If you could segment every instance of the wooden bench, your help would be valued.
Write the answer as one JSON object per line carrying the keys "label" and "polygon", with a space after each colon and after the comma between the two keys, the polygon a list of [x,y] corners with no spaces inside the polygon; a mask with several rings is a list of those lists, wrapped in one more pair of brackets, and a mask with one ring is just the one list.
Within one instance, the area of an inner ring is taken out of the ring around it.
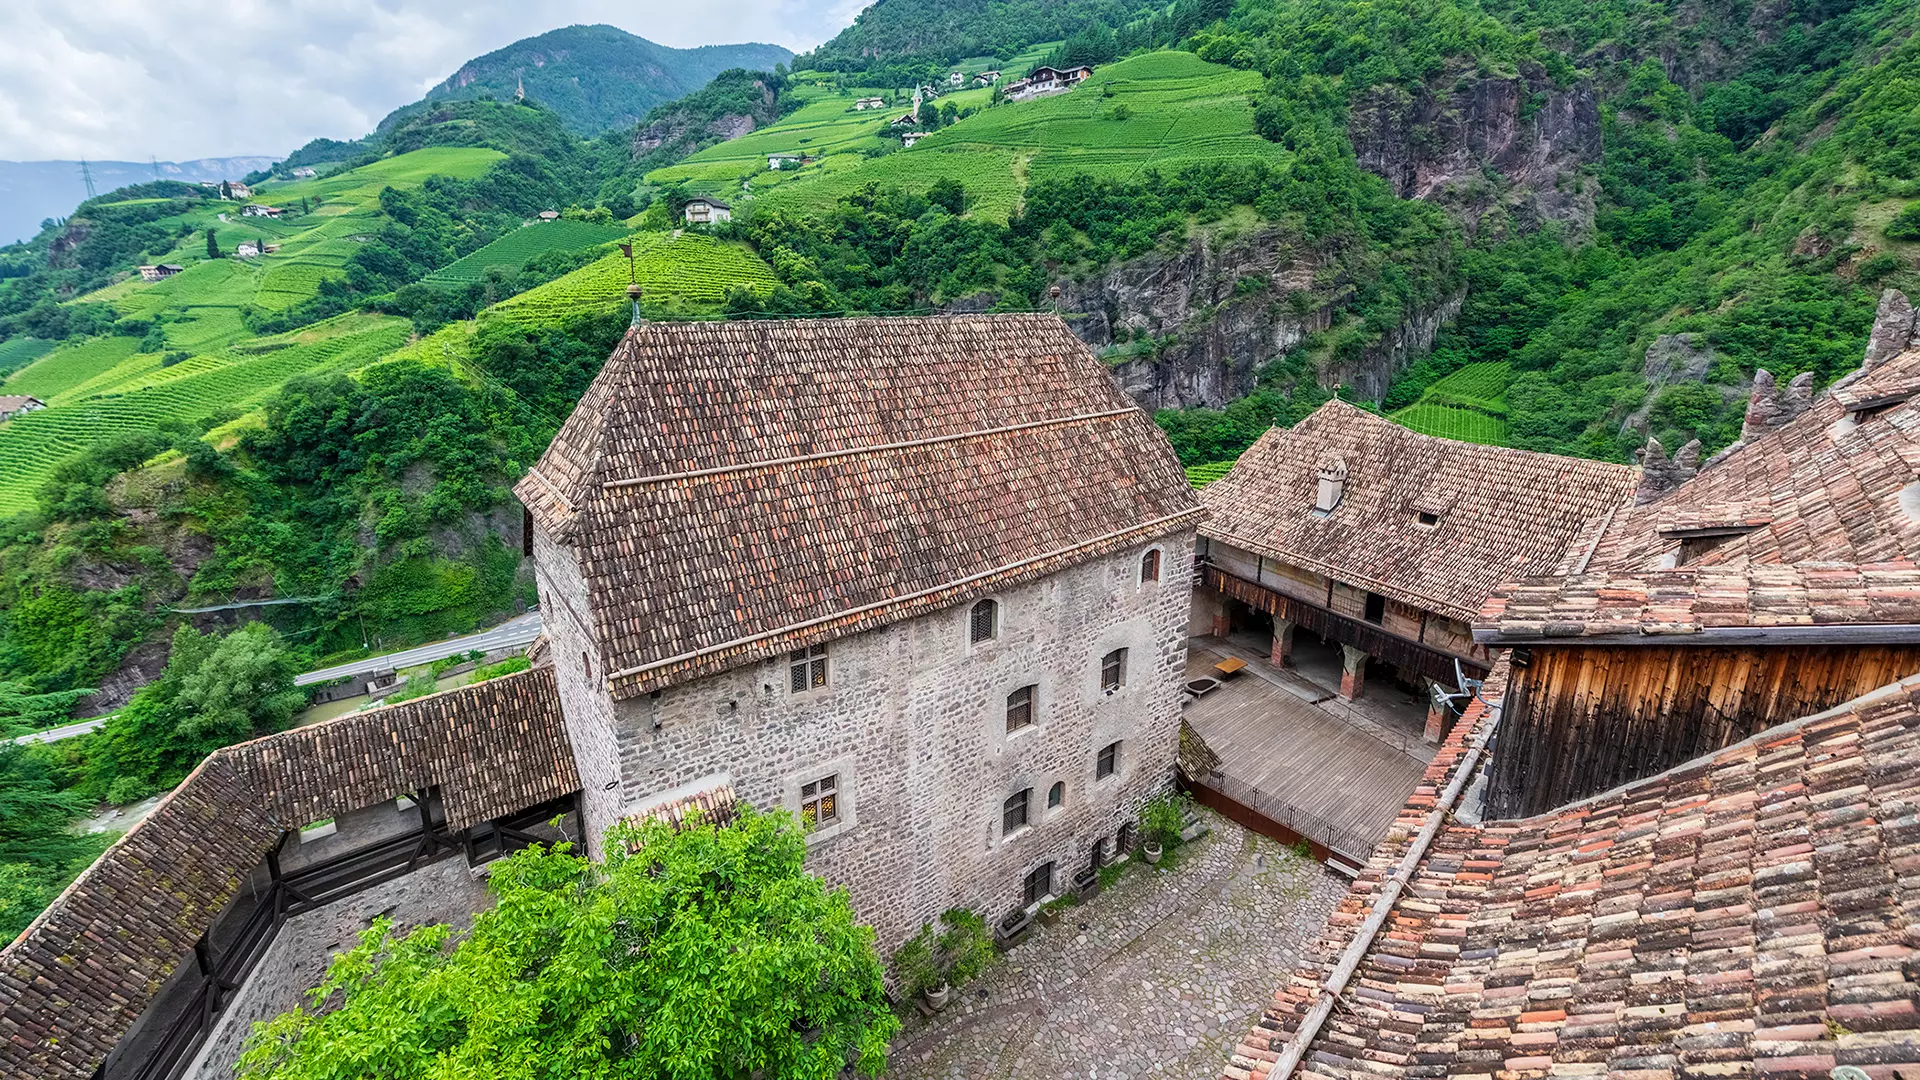
{"label": "wooden bench", "polygon": [[1238,657],[1229,657],[1213,665],[1215,670],[1224,678],[1235,676],[1247,666],[1246,661]]}

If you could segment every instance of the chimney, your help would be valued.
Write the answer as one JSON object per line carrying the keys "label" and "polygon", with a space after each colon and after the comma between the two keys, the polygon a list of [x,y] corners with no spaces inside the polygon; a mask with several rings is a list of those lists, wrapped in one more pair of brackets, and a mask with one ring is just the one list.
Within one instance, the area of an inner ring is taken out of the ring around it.
{"label": "chimney", "polygon": [[1344,496],[1344,483],[1347,473],[1345,463],[1339,458],[1331,458],[1322,461],[1318,469],[1316,495],[1313,513],[1320,517],[1327,517],[1339,506]]}
{"label": "chimney", "polygon": [[1636,506],[1649,503],[1677,487],[1698,473],[1700,466],[1701,442],[1697,438],[1689,441],[1669,459],[1657,438],[1650,438],[1641,453],[1642,478],[1636,493]]}

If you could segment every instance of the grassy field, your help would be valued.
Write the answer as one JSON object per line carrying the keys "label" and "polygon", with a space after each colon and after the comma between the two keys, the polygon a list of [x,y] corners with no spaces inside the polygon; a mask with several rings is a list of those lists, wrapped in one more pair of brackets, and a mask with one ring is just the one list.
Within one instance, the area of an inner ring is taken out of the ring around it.
{"label": "grassy field", "polygon": [[[167,421],[194,423],[228,410],[244,410],[256,404],[293,375],[355,370],[383,357],[405,342],[411,327],[404,319],[356,314],[337,317],[289,336],[256,340],[163,368],[156,357],[133,354],[56,396],[48,408],[0,425],[0,517],[30,507],[33,494],[63,459],[121,435],[149,430]],[[134,346],[131,339],[100,339]]]}
{"label": "grassy field", "polygon": [[1390,414],[1389,418],[1421,433],[1465,441],[1504,446],[1508,435],[1506,390],[1511,377],[1510,365],[1504,362],[1487,362],[1468,365],[1431,385],[1414,404]]}
{"label": "grassy field", "polygon": [[139,345],[138,339],[126,337],[97,337],[80,342],[66,344],[46,355],[0,384],[0,393],[11,395],[30,395],[50,403],[57,402],[59,395],[112,369],[132,356]]}
{"label": "grassy field", "polygon": [[455,286],[480,281],[489,267],[501,266],[516,271],[533,257],[555,250],[580,250],[623,239],[628,230],[617,226],[604,226],[578,221],[561,220],[523,227],[492,242],[423,279],[425,284]]}
{"label": "grassy field", "polygon": [[[1202,160],[1285,160],[1285,151],[1255,134],[1249,95],[1261,86],[1260,75],[1202,61],[1191,53],[1165,51],[1132,58],[1100,69],[1078,89],[1057,96],[987,108],[924,139],[912,149],[874,158],[842,151],[765,188],[760,178],[751,181],[756,206],[820,209],[869,182],[923,190],[941,178],[955,178],[967,186],[977,215],[1001,221],[1013,210],[1026,183],[1036,179],[1063,178],[1082,173],[1111,178],[1129,178],[1150,167],[1169,173]],[[774,142],[785,124],[801,118],[806,110],[753,136]],[[951,95],[956,100],[976,93],[984,102],[990,91]]]}
{"label": "grassy field", "polygon": [[[645,290],[644,304],[650,312],[688,315],[715,314],[729,289],[740,285],[763,293],[778,283],[769,266],[745,246],[717,241],[699,234],[652,233],[635,236],[635,274]],[[481,313],[481,322],[500,320],[525,323],[543,323],[626,302],[625,291],[630,279],[627,261],[618,251],[574,272],[509,299]]]}

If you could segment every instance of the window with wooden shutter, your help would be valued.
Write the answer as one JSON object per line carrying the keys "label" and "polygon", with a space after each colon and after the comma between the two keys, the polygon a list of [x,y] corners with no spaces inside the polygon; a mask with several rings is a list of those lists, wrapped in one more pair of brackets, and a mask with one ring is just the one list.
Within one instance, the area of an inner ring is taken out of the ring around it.
{"label": "window with wooden shutter", "polygon": [[1007,702],[1006,731],[1011,733],[1032,725],[1035,721],[1035,699],[1037,687],[1030,685],[1018,689],[1009,695]]}
{"label": "window with wooden shutter", "polygon": [[1109,693],[1115,691],[1124,685],[1127,654],[1128,650],[1122,647],[1109,653],[1102,659],[1101,680],[1102,690]]}
{"label": "window with wooden shutter", "polygon": [[1155,582],[1160,579],[1161,559],[1161,553],[1157,548],[1144,553],[1141,562],[1141,583]]}
{"label": "window with wooden shutter", "polygon": [[979,601],[973,606],[970,613],[970,641],[975,644],[992,640],[997,637],[998,605],[996,601],[989,599]]}

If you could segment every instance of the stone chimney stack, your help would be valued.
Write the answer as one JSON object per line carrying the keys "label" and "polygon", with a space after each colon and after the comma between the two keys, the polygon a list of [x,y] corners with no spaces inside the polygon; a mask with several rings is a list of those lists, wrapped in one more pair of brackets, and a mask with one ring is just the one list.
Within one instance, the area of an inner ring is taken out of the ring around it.
{"label": "stone chimney stack", "polygon": [[1642,478],[1636,493],[1636,505],[1647,504],[1699,473],[1702,448],[1701,440],[1693,439],[1683,446],[1669,459],[1657,438],[1650,438],[1641,453]]}

